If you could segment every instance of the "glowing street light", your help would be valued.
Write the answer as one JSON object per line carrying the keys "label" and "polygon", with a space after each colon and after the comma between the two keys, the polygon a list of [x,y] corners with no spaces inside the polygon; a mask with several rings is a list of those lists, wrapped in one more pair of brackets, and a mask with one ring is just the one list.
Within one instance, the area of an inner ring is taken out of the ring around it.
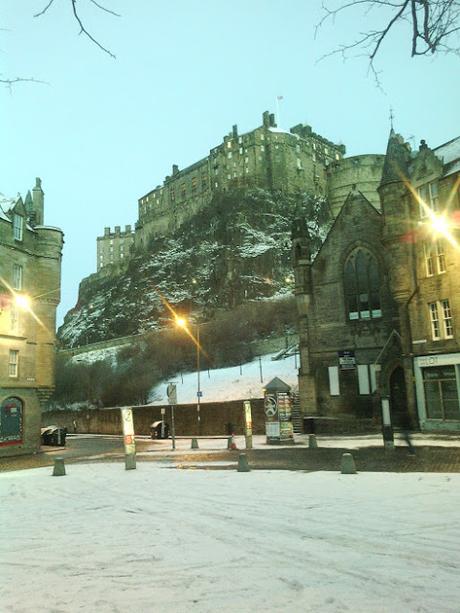
{"label": "glowing street light", "polygon": [[26,311],[30,311],[31,307],[31,301],[30,297],[24,294],[15,294],[14,300],[16,305],[21,308],[21,309]]}
{"label": "glowing street light", "polygon": [[201,376],[200,367],[200,326],[199,322],[196,322],[196,339],[190,331],[188,327],[188,322],[185,318],[175,315],[175,321],[177,326],[185,330],[190,337],[194,343],[196,347],[196,359],[197,381],[197,412],[198,432],[200,435],[201,429],[200,402],[202,393],[201,390],[200,374]]}

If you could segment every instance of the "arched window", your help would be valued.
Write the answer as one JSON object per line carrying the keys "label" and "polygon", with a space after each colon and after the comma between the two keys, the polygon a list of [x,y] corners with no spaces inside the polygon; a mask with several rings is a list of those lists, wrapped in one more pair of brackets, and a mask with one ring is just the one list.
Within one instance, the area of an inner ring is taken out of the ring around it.
{"label": "arched window", "polygon": [[344,289],[347,311],[349,320],[378,318],[382,316],[380,301],[380,281],[378,265],[376,258],[368,251],[358,247],[349,257],[346,262],[344,272]]}

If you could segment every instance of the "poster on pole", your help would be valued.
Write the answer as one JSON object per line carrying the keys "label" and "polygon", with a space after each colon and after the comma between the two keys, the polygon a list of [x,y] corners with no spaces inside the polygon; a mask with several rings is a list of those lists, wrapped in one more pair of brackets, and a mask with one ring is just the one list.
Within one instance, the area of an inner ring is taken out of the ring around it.
{"label": "poster on pole", "polygon": [[134,429],[132,409],[128,408],[121,408],[121,416],[123,435],[123,439],[125,451],[125,455],[135,455],[135,442]]}

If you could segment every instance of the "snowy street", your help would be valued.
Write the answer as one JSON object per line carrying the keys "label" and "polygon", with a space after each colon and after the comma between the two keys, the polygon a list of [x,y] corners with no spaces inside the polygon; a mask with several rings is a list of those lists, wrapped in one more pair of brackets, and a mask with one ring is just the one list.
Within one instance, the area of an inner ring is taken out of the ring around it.
{"label": "snowy street", "polygon": [[460,505],[460,474],[417,473],[362,473],[347,476],[334,472],[254,471],[242,474],[235,471],[180,470],[141,462],[135,471],[125,471],[122,463],[67,465],[67,477],[51,477],[50,467],[0,473],[1,612],[36,613],[154,611],[166,612],[257,611],[316,611],[335,612],[460,611],[460,533],[457,522]]}

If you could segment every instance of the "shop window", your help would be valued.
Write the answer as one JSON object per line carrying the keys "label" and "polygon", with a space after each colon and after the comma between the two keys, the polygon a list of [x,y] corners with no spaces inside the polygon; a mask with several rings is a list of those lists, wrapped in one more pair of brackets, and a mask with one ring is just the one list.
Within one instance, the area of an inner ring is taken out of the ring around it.
{"label": "shop window", "polygon": [[456,420],[460,419],[460,410],[458,388],[458,377],[454,365],[427,367],[422,369],[425,398],[426,414],[429,419],[450,420]]}
{"label": "shop window", "polygon": [[359,248],[350,255],[345,265],[344,274],[344,291],[348,316],[348,320],[362,320],[378,318],[382,316],[380,300],[380,278],[377,260],[369,251]]}

